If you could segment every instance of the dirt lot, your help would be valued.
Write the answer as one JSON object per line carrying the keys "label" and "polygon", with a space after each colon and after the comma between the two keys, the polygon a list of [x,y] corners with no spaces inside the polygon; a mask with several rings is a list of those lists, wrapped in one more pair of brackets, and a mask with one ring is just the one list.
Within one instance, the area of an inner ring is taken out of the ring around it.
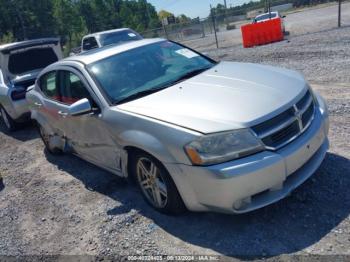
{"label": "dirt lot", "polygon": [[[284,21],[286,30],[291,33],[289,38],[308,33],[312,33],[332,29],[337,27],[337,15],[338,7],[336,3],[329,3],[326,5],[316,6],[292,13],[288,13]],[[217,34],[219,45],[220,48],[233,46],[242,45],[242,40],[240,27],[242,24],[249,23],[249,21],[245,21],[237,23],[237,29],[229,31],[224,30],[220,30]],[[215,49],[216,47],[214,34],[208,34],[205,38],[201,38],[185,41],[183,43],[197,50],[204,51]],[[342,3],[342,25],[346,26],[350,26],[350,2]]]}
{"label": "dirt lot", "polygon": [[46,153],[35,129],[31,126],[9,135],[0,126],[0,171],[3,177],[3,184],[0,183],[0,255],[77,255],[156,254],[221,254],[234,258],[264,256],[270,258],[288,254],[305,255],[311,254],[322,255],[350,255],[350,74],[350,27],[304,35],[279,43],[245,50],[240,47],[227,48],[210,54],[225,60],[256,62],[282,66],[302,71],[315,89],[325,97],[329,105],[331,125],[330,135],[331,147],[324,162],[315,175],[286,199],[264,209],[245,215],[233,216],[210,213],[187,213],[179,217],[170,217],[159,214],[147,206],[136,189],[120,179],[70,155],[52,156]]}

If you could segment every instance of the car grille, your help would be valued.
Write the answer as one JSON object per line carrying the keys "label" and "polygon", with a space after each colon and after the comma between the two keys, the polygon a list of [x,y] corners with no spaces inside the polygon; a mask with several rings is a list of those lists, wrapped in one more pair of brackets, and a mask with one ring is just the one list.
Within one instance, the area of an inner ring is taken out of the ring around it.
{"label": "car grille", "polygon": [[257,125],[252,127],[252,129],[265,145],[267,149],[277,150],[292,141],[296,138],[308,128],[312,121],[314,116],[315,107],[312,95],[309,90],[295,105],[273,118],[269,120]]}

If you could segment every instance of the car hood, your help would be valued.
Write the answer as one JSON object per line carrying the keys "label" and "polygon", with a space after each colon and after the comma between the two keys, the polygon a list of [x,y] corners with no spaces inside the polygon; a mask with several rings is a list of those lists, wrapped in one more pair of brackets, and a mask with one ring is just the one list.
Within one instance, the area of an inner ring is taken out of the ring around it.
{"label": "car hood", "polygon": [[260,123],[282,112],[293,104],[304,95],[308,87],[303,77],[298,73],[290,70],[256,64],[229,62],[222,62],[211,69],[192,78],[156,93],[124,104],[118,105],[117,108],[133,113],[149,117],[203,133],[211,133],[247,127]]}

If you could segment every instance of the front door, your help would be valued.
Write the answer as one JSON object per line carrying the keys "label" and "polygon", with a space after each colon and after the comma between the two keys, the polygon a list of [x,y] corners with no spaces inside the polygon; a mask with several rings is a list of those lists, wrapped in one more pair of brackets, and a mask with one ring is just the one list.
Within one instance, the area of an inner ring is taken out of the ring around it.
{"label": "front door", "polygon": [[68,116],[64,117],[64,127],[67,139],[74,152],[81,157],[102,167],[118,172],[120,171],[120,155],[118,146],[103,120],[103,113],[96,98],[90,93],[88,85],[82,74],[76,70],[70,69],[58,71],[60,87],[61,99],[62,103],[68,106],[84,98],[88,99],[93,107],[93,112],[77,116]]}

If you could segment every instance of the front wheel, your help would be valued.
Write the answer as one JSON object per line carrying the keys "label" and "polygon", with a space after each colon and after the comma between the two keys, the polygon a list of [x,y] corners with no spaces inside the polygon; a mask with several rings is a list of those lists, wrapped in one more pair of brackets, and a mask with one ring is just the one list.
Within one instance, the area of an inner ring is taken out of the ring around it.
{"label": "front wheel", "polygon": [[140,153],[135,156],[132,161],[132,166],[136,181],[146,201],[158,211],[167,214],[178,214],[184,212],[186,209],[181,197],[172,179],[167,171],[160,162],[148,154]]}
{"label": "front wheel", "polygon": [[0,107],[1,118],[3,123],[5,124],[6,129],[10,132],[15,131],[17,127],[17,126],[14,120],[11,118],[3,107]]}

